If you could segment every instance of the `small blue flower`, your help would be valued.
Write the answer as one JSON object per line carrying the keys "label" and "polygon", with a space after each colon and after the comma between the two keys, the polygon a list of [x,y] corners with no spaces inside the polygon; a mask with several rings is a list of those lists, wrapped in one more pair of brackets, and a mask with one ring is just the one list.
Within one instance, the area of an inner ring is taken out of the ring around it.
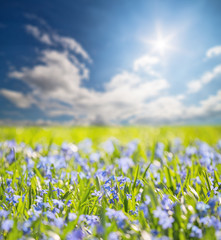
{"label": "small blue flower", "polygon": [[6,218],[8,216],[9,212],[5,210],[0,210],[0,217],[2,217]]}
{"label": "small blue flower", "polygon": [[56,207],[61,208],[65,205],[64,204],[61,200],[53,199],[52,199],[54,206],[58,206]]}
{"label": "small blue flower", "polygon": [[117,211],[113,209],[107,208],[107,210],[106,215],[110,218],[108,219],[113,219],[113,218],[117,221],[118,227],[122,229],[123,228],[125,224],[125,220],[127,220],[127,218],[122,211]]}
{"label": "small blue flower", "polygon": [[148,210],[147,205],[143,204],[141,204],[140,207],[140,211],[143,211],[145,217],[147,218],[148,216]]}
{"label": "small blue flower", "polygon": [[67,240],[83,240],[84,235],[82,230],[80,229],[78,229],[73,231],[67,235]]}
{"label": "small blue flower", "polygon": [[11,229],[14,223],[13,220],[8,220],[10,219],[6,220],[3,221],[1,226],[2,230],[6,231],[7,232]]}
{"label": "small blue flower", "polygon": [[141,193],[137,193],[139,194],[136,196],[136,201],[141,201]]}
{"label": "small blue flower", "polygon": [[132,194],[126,194],[127,200],[132,199]]}
{"label": "small blue flower", "polygon": [[128,169],[134,166],[134,163],[132,159],[127,157],[123,157],[119,159],[118,158],[118,162],[117,160],[119,166],[125,174],[126,172],[127,174]]}
{"label": "small blue flower", "polygon": [[198,202],[196,206],[196,208],[199,212],[200,216],[203,216],[207,214],[207,210],[210,208],[209,205],[206,204],[202,202]]}
{"label": "small blue flower", "polygon": [[78,216],[74,213],[69,213],[68,218],[69,221],[72,221],[76,219],[77,217]]}
{"label": "small blue flower", "polygon": [[8,186],[10,186],[12,182],[12,179],[6,179],[6,182]]}
{"label": "small blue flower", "polygon": [[59,228],[59,229],[63,227],[64,225],[64,221],[60,216],[59,218],[55,218],[54,221],[55,226]]}
{"label": "small blue flower", "polygon": [[202,236],[202,230],[196,226],[194,225],[192,228],[192,230],[190,235],[191,237],[200,238],[198,239],[202,238],[203,234]]}
{"label": "small blue flower", "polygon": [[115,232],[113,232],[109,234],[108,239],[109,240],[119,240],[118,234]]}
{"label": "small blue flower", "polygon": [[172,226],[173,221],[174,223],[174,219],[168,215],[166,211],[161,209],[159,206],[158,206],[156,210],[154,212],[154,216],[157,218],[159,218],[159,222],[158,222],[162,227],[164,229],[171,228]]}

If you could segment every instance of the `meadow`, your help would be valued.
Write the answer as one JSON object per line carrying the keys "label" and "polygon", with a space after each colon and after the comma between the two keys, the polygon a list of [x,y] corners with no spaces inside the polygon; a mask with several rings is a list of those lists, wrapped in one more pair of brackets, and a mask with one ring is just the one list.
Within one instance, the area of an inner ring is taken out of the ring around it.
{"label": "meadow", "polygon": [[221,126],[193,126],[187,127],[171,126],[169,127],[42,127],[1,127],[0,142],[0,239],[11,239],[30,240],[37,239],[54,240],[103,239],[107,240],[134,239],[152,240],[187,239],[221,239]]}

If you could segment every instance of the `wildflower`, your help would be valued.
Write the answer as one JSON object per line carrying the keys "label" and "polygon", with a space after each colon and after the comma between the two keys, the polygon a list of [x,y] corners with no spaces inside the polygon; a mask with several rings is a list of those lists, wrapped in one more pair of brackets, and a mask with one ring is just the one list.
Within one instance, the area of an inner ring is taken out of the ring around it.
{"label": "wildflower", "polygon": [[134,163],[132,159],[127,157],[123,157],[123,158],[118,159],[118,164],[120,168],[121,168],[124,173],[127,173],[128,169],[134,166]]}
{"label": "wildflower", "polygon": [[87,154],[91,152],[92,144],[92,143],[91,139],[86,139],[82,141],[78,144],[79,151],[80,150],[85,153]]}
{"label": "wildflower", "polygon": [[17,195],[13,195],[12,199],[13,205],[17,204],[19,201],[17,200],[21,197]]}
{"label": "wildflower", "polygon": [[83,231],[80,229],[78,229],[73,231],[67,235],[67,240],[82,240],[84,236]]}
{"label": "wildflower", "polygon": [[148,216],[148,210],[147,205],[143,204],[141,204],[140,207],[140,211],[143,211],[145,217],[147,218]]}
{"label": "wildflower", "polygon": [[122,185],[123,185],[127,183],[131,183],[131,181],[128,177],[124,177],[120,176],[121,177],[117,177],[117,179],[121,186]]}
{"label": "wildflower", "polygon": [[104,229],[102,225],[100,224],[98,224],[96,228],[97,234],[101,235],[102,234],[104,233]]}
{"label": "wildflower", "polygon": [[117,222],[119,228],[123,228],[125,224],[125,220],[127,220],[127,218],[123,213],[122,211],[117,211],[113,209],[107,208],[107,210],[106,215],[110,218],[108,219],[112,219],[114,218]]}
{"label": "wildflower", "polygon": [[61,200],[53,199],[52,200],[54,205],[57,206],[59,207],[57,208],[61,208],[65,205],[64,204]]}
{"label": "wildflower", "polygon": [[132,199],[132,194],[126,194],[127,200]]}
{"label": "wildflower", "polygon": [[12,147],[12,149],[10,149],[10,151],[8,155],[7,154],[6,158],[9,163],[10,164],[15,161],[15,151]]}
{"label": "wildflower", "polygon": [[155,157],[161,159],[163,158],[164,148],[164,144],[159,142],[159,143],[156,144],[155,153]]}
{"label": "wildflower", "polygon": [[6,219],[8,220],[4,220],[1,225],[2,230],[6,231],[7,232],[11,229],[14,223],[13,220],[12,220]]}
{"label": "wildflower", "polygon": [[102,144],[102,148],[110,155],[114,152],[114,146],[112,141],[110,140],[108,140]]}
{"label": "wildflower", "polygon": [[196,206],[196,208],[199,212],[201,216],[207,215],[206,214],[208,209],[210,208],[209,205],[206,204],[202,202],[198,202]]}
{"label": "wildflower", "polygon": [[5,210],[0,210],[0,217],[2,217],[6,218],[8,216],[9,212]]}
{"label": "wildflower", "polygon": [[63,190],[59,188],[54,188],[56,189],[52,191],[56,191],[57,193],[58,198],[61,194],[61,193],[65,193],[64,192]]}
{"label": "wildflower", "polygon": [[166,194],[164,194],[162,199],[161,204],[164,210],[172,210],[172,209],[174,205],[172,201],[173,200],[170,200]]}
{"label": "wildflower", "polygon": [[146,199],[144,203],[147,205],[149,205],[151,202],[151,200],[149,196],[147,195],[146,194],[145,199]]}
{"label": "wildflower", "polygon": [[60,217],[59,218],[55,218],[54,221],[55,226],[59,228],[62,228],[64,224],[64,220]]}
{"label": "wildflower", "polygon": [[129,157],[134,153],[137,148],[138,142],[138,140],[133,140],[135,141],[132,141],[128,143],[126,151],[124,152],[123,153],[124,156]]}
{"label": "wildflower", "polygon": [[194,184],[195,187],[196,183],[200,185],[201,183],[201,181],[199,177],[197,176],[194,180],[193,184]]}
{"label": "wildflower", "polygon": [[31,224],[32,224],[30,220],[28,220],[24,222],[22,226],[22,230],[24,234],[29,234],[31,231]]}
{"label": "wildflower", "polygon": [[186,149],[186,154],[187,156],[191,156],[197,153],[197,151],[196,147],[190,146],[189,145]]}
{"label": "wildflower", "polygon": [[202,238],[203,234],[202,236],[202,230],[196,226],[194,225],[192,228],[192,230],[190,235],[191,237],[200,238],[198,239]]}
{"label": "wildflower", "polygon": [[93,163],[98,162],[100,158],[100,154],[98,153],[92,153],[89,158],[91,163]]}
{"label": "wildflower", "polygon": [[172,226],[173,221],[174,223],[174,219],[168,215],[166,211],[163,210],[158,206],[156,210],[154,212],[154,216],[157,218],[159,218],[159,222],[158,222],[162,227],[164,229],[171,228]]}
{"label": "wildflower", "polygon": [[109,234],[108,239],[109,240],[118,240],[119,238],[117,233],[115,232],[113,232]]}
{"label": "wildflower", "polygon": [[8,186],[10,186],[12,182],[12,179],[6,179],[6,182]]}
{"label": "wildflower", "polygon": [[141,193],[137,193],[139,194],[136,196],[136,201],[141,201]]}
{"label": "wildflower", "polygon": [[68,218],[69,221],[72,221],[76,219],[77,217],[78,216],[74,213],[69,213]]}
{"label": "wildflower", "polygon": [[211,224],[216,230],[220,230],[221,228],[221,224],[220,220],[213,216],[211,218]]}
{"label": "wildflower", "polygon": [[98,216],[90,215],[85,215],[86,221],[89,226],[93,226],[98,224],[99,222],[99,217]]}

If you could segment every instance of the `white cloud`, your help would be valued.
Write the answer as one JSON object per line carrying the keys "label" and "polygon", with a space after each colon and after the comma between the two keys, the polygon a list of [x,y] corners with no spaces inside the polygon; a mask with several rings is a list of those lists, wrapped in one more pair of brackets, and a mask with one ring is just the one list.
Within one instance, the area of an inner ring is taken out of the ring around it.
{"label": "white cloud", "polygon": [[216,57],[214,56],[221,55],[221,46],[216,46],[212,48],[211,48],[206,52],[206,56],[209,58]]}
{"label": "white cloud", "polygon": [[88,70],[84,64],[80,64],[72,59],[68,56],[70,55],[66,52],[59,52],[55,50],[47,50],[42,52],[39,59],[41,63],[36,65],[32,68],[23,67],[20,71],[13,71],[9,73],[9,77],[19,79],[25,82],[34,89],[41,92],[45,94],[57,95],[59,92],[64,91],[68,93],[73,93],[80,84],[83,78],[88,78]]}
{"label": "white cloud", "polygon": [[131,124],[144,124],[151,123],[149,124],[176,123],[184,123],[188,121],[200,119],[213,119],[213,117],[218,115],[221,116],[221,91],[218,91],[215,96],[211,96],[206,99],[201,101],[198,106],[194,105],[186,106],[178,96],[169,96],[161,97],[150,102],[143,106],[144,108],[137,112],[136,112],[134,117],[130,121]]}
{"label": "white cloud", "polygon": [[187,85],[190,93],[194,93],[199,91],[202,87],[210,82],[221,74],[221,65],[216,65],[218,66],[214,67],[212,71],[204,73],[201,77],[200,79],[189,82]]}
{"label": "white cloud", "polygon": [[31,95],[26,95],[19,92],[6,89],[0,89],[0,95],[1,95],[8,99],[14,104],[18,107],[23,109],[28,108],[34,103],[35,103],[35,101],[32,97]]}
{"label": "white cloud", "polygon": [[154,66],[160,63],[160,59],[157,57],[155,56],[145,55],[135,60],[134,63],[133,67],[135,72],[142,71],[154,76],[160,76],[158,75],[160,74],[153,70],[153,66]]}
{"label": "white cloud", "polygon": [[[9,77],[23,81],[31,90],[27,95],[20,92],[4,89],[0,89],[0,94],[16,105],[19,108],[30,108],[33,104],[43,111],[51,120],[58,116],[70,116],[73,120],[68,124],[117,124],[128,121],[132,124],[142,124],[151,123],[155,124],[180,122],[202,117],[207,118],[209,115],[220,114],[221,110],[221,91],[205,100],[200,102],[199,106],[192,105],[187,107],[184,103],[186,95],[169,96],[167,91],[170,86],[167,80],[161,77],[155,68],[160,65],[161,61],[158,57],[147,55],[142,56],[134,61],[133,70],[129,71],[123,71],[112,77],[108,83],[104,84],[104,90],[102,91],[86,88],[83,83],[83,79],[89,79],[90,72],[85,62],[91,61],[90,57],[80,44],[74,39],[57,35],[58,34],[44,32],[35,27],[28,25],[27,31],[31,34],[39,41],[44,43],[50,47],[50,49],[43,50],[38,57],[38,63],[31,67],[25,66],[17,70],[10,70]],[[205,73],[200,79],[189,83],[189,89],[196,92],[205,84],[206,84],[221,73],[221,65],[219,65],[210,72]],[[59,43],[61,50],[55,49]]]}
{"label": "white cloud", "polygon": [[91,59],[89,55],[75,39],[68,37],[61,36],[57,34],[52,32],[52,33],[47,32],[47,33],[41,30],[37,27],[29,24],[25,26],[27,32],[41,42],[46,44],[49,45],[61,45],[64,49],[71,50],[77,54],[81,55],[82,57],[90,62],[91,62]]}
{"label": "white cloud", "polygon": [[[26,83],[32,90],[32,96],[35,100],[39,108],[52,117],[64,115],[72,116],[76,122],[95,123],[95,122],[104,123],[118,123],[122,121],[126,121],[128,117],[131,117],[136,109],[151,98],[156,97],[169,87],[168,81],[159,78],[150,80],[140,76],[136,73],[125,71],[114,76],[105,86],[105,90],[101,92],[90,90],[82,86],[82,80],[89,77],[88,74],[89,70],[67,51],[46,50],[42,52],[39,58],[40,63],[30,68],[24,67],[17,71],[11,71],[8,77],[19,79]],[[4,96],[12,101],[10,94]]]}
{"label": "white cloud", "polygon": [[65,48],[65,49],[72,50],[83,57],[85,59],[89,60],[90,62],[92,61],[88,54],[76,40],[72,38],[67,37],[63,37],[56,34],[52,34],[54,35],[52,36],[55,42],[61,44],[61,46]]}
{"label": "white cloud", "polygon": [[49,35],[45,33],[43,33],[35,26],[29,25],[24,26],[26,27],[26,31],[33,36],[38,40],[43,43],[50,45],[52,45],[52,43],[51,39]]}

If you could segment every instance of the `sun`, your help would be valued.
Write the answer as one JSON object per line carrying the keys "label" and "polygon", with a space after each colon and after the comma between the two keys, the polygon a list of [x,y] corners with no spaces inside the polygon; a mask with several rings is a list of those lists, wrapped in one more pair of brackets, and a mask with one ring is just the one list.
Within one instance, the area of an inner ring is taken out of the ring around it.
{"label": "sun", "polygon": [[162,55],[168,54],[171,51],[175,50],[174,38],[175,34],[171,34],[164,35],[161,30],[158,29],[156,34],[155,37],[150,40],[146,40],[146,42],[149,46],[151,51],[154,53],[156,53]]}
{"label": "sun", "polygon": [[156,51],[160,52],[161,53],[166,51],[168,47],[167,42],[163,39],[157,39],[155,43],[153,45]]}
{"label": "sun", "polygon": [[150,44],[152,45],[151,47],[153,52],[156,52],[163,55],[167,52],[174,49],[174,46],[172,44],[172,36],[170,35],[166,36],[162,36],[162,34],[158,34],[157,38],[151,41]]}

